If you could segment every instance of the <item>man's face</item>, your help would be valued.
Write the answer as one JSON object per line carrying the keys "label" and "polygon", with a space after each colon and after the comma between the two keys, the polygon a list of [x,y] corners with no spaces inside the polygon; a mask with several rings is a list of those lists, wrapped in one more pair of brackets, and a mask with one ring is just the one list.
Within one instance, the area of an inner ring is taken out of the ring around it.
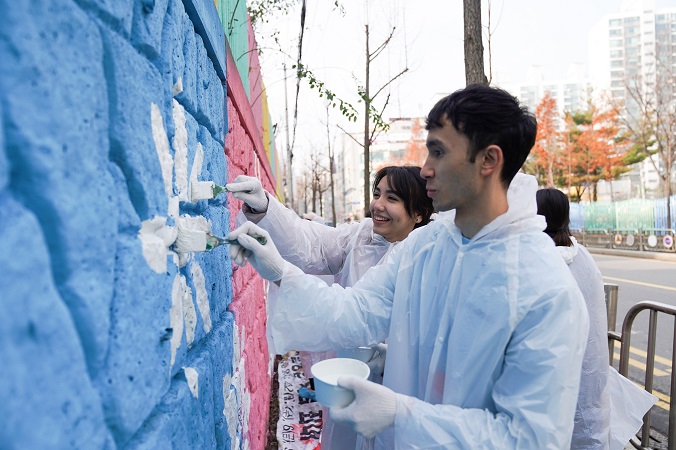
{"label": "man's face", "polygon": [[428,155],[420,173],[427,181],[427,194],[433,201],[434,208],[438,211],[445,211],[453,209],[461,210],[471,208],[479,190],[479,179],[478,164],[469,162],[468,158],[469,142],[468,138],[456,130],[445,117],[441,122],[443,126],[429,131],[426,144],[428,151]]}

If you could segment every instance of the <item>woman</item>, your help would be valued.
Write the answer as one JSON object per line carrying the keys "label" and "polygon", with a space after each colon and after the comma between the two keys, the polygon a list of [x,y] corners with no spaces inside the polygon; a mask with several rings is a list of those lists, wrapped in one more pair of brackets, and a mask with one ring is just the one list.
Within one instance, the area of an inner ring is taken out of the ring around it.
{"label": "woman", "polygon": [[335,228],[324,226],[318,223],[301,219],[295,212],[285,207],[272,195],[263,190],[259,180],[242,174],[226,186],[233,196],[244,202],[242,212],[247,219],[269,232],[277,248],[285,259],[310,274],[322,275],[331,274],[341,286],[352,286],[371,267],[379,263],[391,248],[406,237],[412,230],[428,223],[433,210],[431,199],[426,194],[425,181],[419,174],[420,168],[413,166],[388,166],[379,170],[376,174],[373,186],[373,197],[369,209],[372,217],[356,223],[339,225]]}
{"label": "woman", "polygon": [[548,227],[543,231],[551,237],[571,271],[585,299],[590,321],[590,326],[586,350],[583,361],[582,372],[571,445],[571,449],[609,449],[610,398],[606,386],[609,374],[609,362],[607,328],[607,316],[602,276],[592,257],[584,247],[578,244],[569,231],[569,202],[567,196],[557,189],[540,189],[536,194],[538,214],[544,216]]}
{"label": "woman", "polygon": [[[373,183],[372,200],[369,206],[370,217],[356,223],[341,225],[335,228],[311,221],[301,219],[296,213],[285,207],[263,189],[258,179],[242,175],[226,186],[233,196],[244,202],[242,212],[245,217],[270,233],[272,239],[283,258],[309,274],[320,275],[332,275],[335,282],[344,287],[352,286],[372,267],[380,263],[397,243],[405,239],[413,230],[429,223],[433,211],[432,200],[427,196],[426,181],[420,175],[420,166],[387,166],[377,172]],[[325,420],[321,437],[322,449],[341,449],[354,448],[358,435],[345,426],[339,427]],[[327,353],[311,354],[300,352],[307,375],[311,364],[325,358]],[[373,368],[378,367],[382,374],[385,347],[381,343],[378,347],[380,357],[368,363]],[[307,361],[309,355],[312,361]]]}

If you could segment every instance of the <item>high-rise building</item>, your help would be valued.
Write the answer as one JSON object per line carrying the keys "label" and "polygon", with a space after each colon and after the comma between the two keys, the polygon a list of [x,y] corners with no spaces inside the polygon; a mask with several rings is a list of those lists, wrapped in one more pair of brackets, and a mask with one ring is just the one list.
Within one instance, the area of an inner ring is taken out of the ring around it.
{"label": "high-rise building", "polygon": [[[623,0],[620,12],[607,15],[594,26],[589,35],[589,69],[590,79],[598,94],[610,93],[613,99],[623,101],[628,117],[639,117],[641,107],[636,98],[653,100],[653,105],[659,108],[674,109],[676,89],[676,8],[672,8],[656,11],[654,0]],[[660,180],[654,166],[663,171],[662,161],[654,155],[653,162],[646,160],[631,173],[639,192],[655,190],[659,188]]]}
{"label": "high-rise building", "polygon": [[569,67],[566,76],[556,80],[544,80],[539,67],[535,66],[529,68],[525,81],[517,84],[501,86],[519,99],[533,112],[547,92],[555,99],[559,113],[579,111],[586,109],[592,90],[591,86],[584,73],[584,66],[580,64],[574,64]]}

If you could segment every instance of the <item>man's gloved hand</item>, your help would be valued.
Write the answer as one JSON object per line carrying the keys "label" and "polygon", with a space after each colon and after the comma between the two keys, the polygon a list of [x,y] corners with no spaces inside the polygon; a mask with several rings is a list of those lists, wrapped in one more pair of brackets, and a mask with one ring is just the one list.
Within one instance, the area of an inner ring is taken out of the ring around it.
{"label": "man's gloved hand", "polygon": [[396,394],[391,389],[375,383],[350,376],[343,376],[338,379],[338,385],[355,392],[355,400],[344,408],[331,408],[330,417],[337,422],[343,422],[348,424],[358,433],[368,439],[375,437],[376,435],[394,424],[396,412]]}
{"label": "man's gloved hand", "polygon": [[231,192],[232,196],[242,201],[248,205],[252,212],[259,213],[267,211],[268,203],[269,201],[265,191],[262,187],[261,182],[257,178],[244,175],[238,175],[233,181],[225,186],[227,190]]}
{"label": "man's gloved hand", "polygon": [[[243,225],[228,234],[227,239],[237,240],[239,244],[231,244],[229,252],[231,259],[241,266],[245,266],[247,259],[260,275],[260,276],[270,281],[276,281],[282,278],[285,268],[289,263],[284,260],[276,248],[268,232],[259,227],[251,222],[245,222]],[[264,236],[267,240],[266,245],[261,245],[253,236]]]}
{"label": "man's gloved hand", "polygon": [[379,343],[375,348],[376,352],[374,355],[367,363],[370,369],[372,374],[382,375],[384,371],[385,362],[387,350],[387,344],[383,343]]}

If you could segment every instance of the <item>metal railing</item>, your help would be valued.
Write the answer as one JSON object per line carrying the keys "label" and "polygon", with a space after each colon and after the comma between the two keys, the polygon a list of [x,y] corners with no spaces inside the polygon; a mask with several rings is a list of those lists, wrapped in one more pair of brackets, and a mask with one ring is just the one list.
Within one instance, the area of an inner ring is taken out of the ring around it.
{"label": "metal railing", "polygon": [[584,229],[571,229],[571,234],[584,246],[599,248],[607,248],[655,253],[676,253],[676,230],[667,228],[602,229]]}
{"label": "metal railing", "polygon": [[[676,329],[676,307],[661,303],[649,301],[644,301],[636,304],[628,311],[624,319],[621,334],[609,329],[608,335],[609,343],[616,340],[620,342],[620,350],[619,373],[626,377],[628,376],[629,356],[632,326],[637,315],[647,309],[650,313],[649,320],[646,365],[644,385],[645,390],[652,393],[654,377],[657,324],[658,313],[671,315],[674,319],[675,331]],[[671,368],[668,437],[668,450],[676,450],[676,409],[674,403],[674,394],[676,390],[676,358],[672,357]],[[643,450],[649,449],[650,429],[652,411],[650,409],[644,417],[643,426],[641,430],[641,439],[639,443],[634,437],[630,442],[635,448]],[[672,339],[672,355],[676,348],[676,331]],[[608,289],[606,293],[608,302]]]}
{"label": "metal railing", "polygon": [[609,353],[609,362],[612,366],[614,359],[614,347],[615,339],[610,339],[610,334],[611,332],[615,333],[616,329],[617,308],[618,300],[618,294],[619,288],[617,284],[608,283],[604,283],[604,289],[607,314],[607,318],[609,337],[608,341]]}

